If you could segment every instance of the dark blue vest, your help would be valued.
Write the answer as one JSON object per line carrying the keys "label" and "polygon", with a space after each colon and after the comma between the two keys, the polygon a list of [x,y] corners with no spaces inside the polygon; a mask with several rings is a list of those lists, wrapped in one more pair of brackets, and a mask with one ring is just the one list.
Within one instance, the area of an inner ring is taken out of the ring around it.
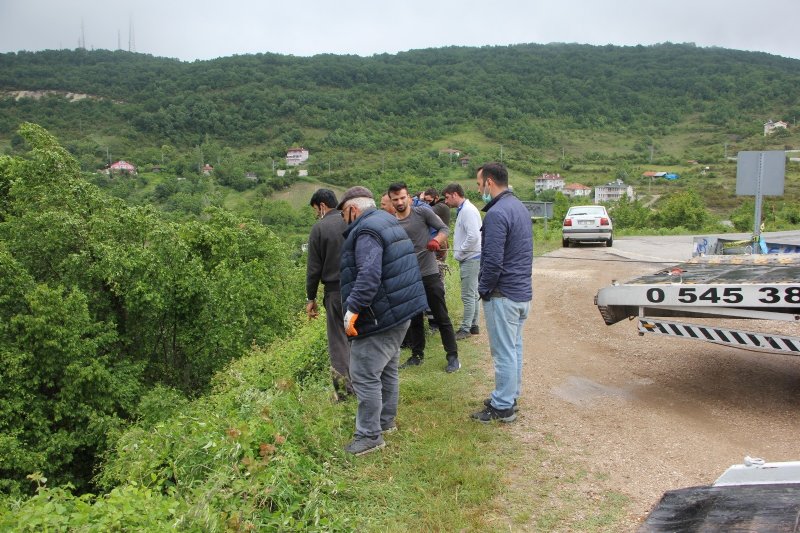
{"label": "dark blue vest", "polygon": [[383,248],[381,281],[377,293],[368,309],[362,310],[355,325],[360,337],[369,335],[392,328],[425,310],[427,306],[426,297],[413,245],[405,232],[394,217],[383,211],[375,209],[368,209],[345,232],[345,241],[342,247],[340,280],[342,301],[344,306],[351,291],[357,275],[355,252],[355,246],[358,236],[367,232],[379,238]]}

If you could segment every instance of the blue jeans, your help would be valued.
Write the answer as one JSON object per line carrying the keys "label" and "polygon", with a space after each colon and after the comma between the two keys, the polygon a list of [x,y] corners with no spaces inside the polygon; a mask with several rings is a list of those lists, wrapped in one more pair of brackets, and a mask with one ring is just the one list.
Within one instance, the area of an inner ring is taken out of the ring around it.
{"label": "blue jeans", "polygon": [[495,389],[491,395],[491,403],[496,409],[505,410],[511,408],[514,402],[520,395],[522,378],[523,358],[522,329],[530,309],[530,301],[524,302],[517,302],[504,297],[494,296],[488,300],[484,300],[484,311],[491,352],[494,364],[495,376]]}
{"label": "blue jeans", "polygon": [[469,331],[474,326],[478,326],[480,305],[479,306],[478,280],[480,265],[480,259],[469,259],[459,263],[461,286],[461,297],[463,305],[463,318],[459,329],[463,331]]}
{"label": "blue jeans", "polygon": [[351,338],[350,355],[350,376],[358,401],[355,437],[376,437],[380,435],[382,428],[392,427],[396,415],[399,397],[399,376],[398,369],[400,345],[411,322],[407,320],[392,328],[363,338],[357,336]]}

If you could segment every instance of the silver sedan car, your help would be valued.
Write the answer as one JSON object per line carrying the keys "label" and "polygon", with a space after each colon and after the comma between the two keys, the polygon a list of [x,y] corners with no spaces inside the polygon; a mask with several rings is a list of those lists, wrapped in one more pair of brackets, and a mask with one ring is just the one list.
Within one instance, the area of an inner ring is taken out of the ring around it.
{"label": "silver sedan car", "polygon": [[565,248],[575,243],[584,242],[603,242],[610,248],[613,243],[613,232],[612,221],[607,212],[605,207],[601,205],[591,205],[587,206],[573,206],[569,208],[562,225],[562,243]]}

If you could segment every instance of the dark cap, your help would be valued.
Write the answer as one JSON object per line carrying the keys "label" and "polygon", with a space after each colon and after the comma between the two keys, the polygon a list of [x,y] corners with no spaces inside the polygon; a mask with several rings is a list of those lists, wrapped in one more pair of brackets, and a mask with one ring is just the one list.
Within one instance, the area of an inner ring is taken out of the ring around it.
{"label": "dark cap", "polygon": [[337,209],[341,210],[345,203],[355,198],[365,198],[374,199],[371,191],[365,187],[361,186],[355,186],[350,188],[345,192],[340,201],[337,207]]}

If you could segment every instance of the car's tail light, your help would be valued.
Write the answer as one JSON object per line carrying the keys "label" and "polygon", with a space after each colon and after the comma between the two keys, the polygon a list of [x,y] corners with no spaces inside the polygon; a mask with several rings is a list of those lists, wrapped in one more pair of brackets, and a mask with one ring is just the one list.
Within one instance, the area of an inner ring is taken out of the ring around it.
{"label": "car's tail light", "polygon": [[572,220],[568,218],[564,220],[563,225],[564,226],[572,226]]}
{"label": "car's tail light", "polygon": [[600,225],[603,226],[609,225],[609,219],[605,217],[601,217],[600,221]]}

